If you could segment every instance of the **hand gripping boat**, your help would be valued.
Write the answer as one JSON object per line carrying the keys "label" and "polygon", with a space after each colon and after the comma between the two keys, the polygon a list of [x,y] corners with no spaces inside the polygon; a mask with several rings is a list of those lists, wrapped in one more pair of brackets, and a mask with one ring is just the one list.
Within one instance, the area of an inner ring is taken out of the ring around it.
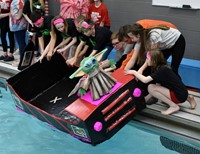
{"label": "hand gripping boat", "polygon": [[68,133],[82,141],[95,145],[100,143],[110,138],[122,128],[126,124],[131,120],[132,116],[145,107],[144,97],[132,75],[124,75],[123,70],[119,69],[115,70],[111,75],[117,82],[110,92],[99,99],[95,101],[90,100],[90,96],[89,92],[81,98],[76,94],[69,97],[68,96],[75,86],[79,79],[77,78],[70,79],[69,76],[74,73],[77,69],[76,67],[68,67],[65,62],[65,60],[59,53],[55,53],[50,62],[44,59],[42,63],[38,62],[22,71],[16,75],[8,79],[7,82],[11,91],[16,107],[36,117],[42,121],[46,122],[60,130]]}

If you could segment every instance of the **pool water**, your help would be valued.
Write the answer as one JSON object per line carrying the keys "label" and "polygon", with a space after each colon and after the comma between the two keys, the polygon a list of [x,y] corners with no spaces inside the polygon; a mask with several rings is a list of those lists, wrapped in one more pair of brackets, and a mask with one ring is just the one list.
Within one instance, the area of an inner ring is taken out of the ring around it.
{"label": "pool water", "polygon": [[177,152],[168,149],[163,146],[160,141],[161,137],[153,133],[148,132],[133,126],[131,123],[122,128],[119,132],[110,139],[102,143],[95,146],[82,142],[68,134],[60,131],[51,127],[46,123],[40,121],[34,117],[28,114],[18,111],[15,106],[12,100],[10,92],[8,88],[1,86],[4,80],[0,79],[0,131],[0,154],[57,154],[121,154],[150,154],[148,153],[157,154],[172,154]]}

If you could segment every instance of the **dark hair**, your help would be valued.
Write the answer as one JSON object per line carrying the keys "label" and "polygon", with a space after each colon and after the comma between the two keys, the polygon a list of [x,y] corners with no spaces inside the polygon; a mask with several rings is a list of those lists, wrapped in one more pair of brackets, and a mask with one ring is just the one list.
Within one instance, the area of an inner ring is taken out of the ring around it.
{"label": "dark hair", "polygon": [[169,29],[169,27],[161,25],[159,26],[152,26],[148,28],[146,28],[146,29],[142,27],[143,26],[137,23],[133,25],[132,28],[126,33],[130,33],[130,32],[134,35],[140,35],[140,39],[141,45],[139,53],[137,60],[138,65],[140,63],[141,63],[143,58],[144,52],[150,50],[150,48],[148,47],[149,43],[148,45],[148,40],[150,36],[151,32],[150,31],[154,29],[158,29],[167,30]]}
{"label": "dark hair", "polygon": [[33,11],[30,16],[30,20],[34,23],[35,22],[42,17],[42,16],[41,12],[35,11]]}
{"label": "dark hair", "polygon": [[126,37],[130,38],[128,35],[128,31],[129,33],[132,27],[131,25],[125,25],[121,27],[120,27],[118,35],[118,39],[120,42],[123,41],[124,38]]}

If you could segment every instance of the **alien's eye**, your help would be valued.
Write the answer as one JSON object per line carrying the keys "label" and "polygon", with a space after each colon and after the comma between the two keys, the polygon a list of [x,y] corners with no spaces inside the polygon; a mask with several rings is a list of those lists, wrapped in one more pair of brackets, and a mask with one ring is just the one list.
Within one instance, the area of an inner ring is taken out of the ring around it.
{"label": "alien's eye", "polygon": [[94,59],[92,59],[92,63],[95,63],[97,61],[94,57]]}

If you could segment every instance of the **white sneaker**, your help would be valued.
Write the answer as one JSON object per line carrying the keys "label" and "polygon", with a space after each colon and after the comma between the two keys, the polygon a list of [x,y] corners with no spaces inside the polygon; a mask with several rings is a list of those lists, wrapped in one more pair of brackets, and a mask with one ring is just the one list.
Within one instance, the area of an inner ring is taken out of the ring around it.
{"label": "white sneaker", "polygon": [[19,55],[19,49],[17,48],[13,54],[14,55]]}

